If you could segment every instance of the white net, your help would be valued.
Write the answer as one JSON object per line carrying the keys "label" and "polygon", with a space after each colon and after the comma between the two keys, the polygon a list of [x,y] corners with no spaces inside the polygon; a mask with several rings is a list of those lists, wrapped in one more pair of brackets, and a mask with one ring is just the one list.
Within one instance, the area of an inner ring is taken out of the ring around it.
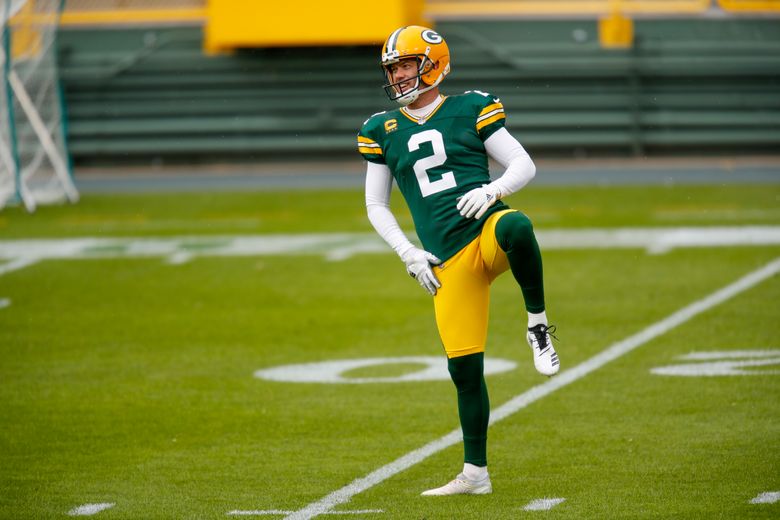
{"label": "white net", "polygon": [[2,134],[0,143],[0,207],[10,202],[21,201],[30,212],[39,204],[47,204],[68,200],[74,203],[78,198],[67,161],[63,115],[57,70],[55,40],[62,0],[0,0],[4,10],[2,17],[2,45],[0,49],[0,61],[2,73],[2,85],[0,89],[0,127]]}
{"label": "white net", "polygon": [[10,34],[7,29],[7,22],[21,7],[23,1],[19,0],[15,2],[4,2],[0,10],[0,209],[16,195],[15,179],[16,171],[15,159],[13,155],[13,144],[10,133],[12,128],[10,123],[8,86],[5,80],[7,65],[5,58],[5,49],[9,46],[8,41]]}

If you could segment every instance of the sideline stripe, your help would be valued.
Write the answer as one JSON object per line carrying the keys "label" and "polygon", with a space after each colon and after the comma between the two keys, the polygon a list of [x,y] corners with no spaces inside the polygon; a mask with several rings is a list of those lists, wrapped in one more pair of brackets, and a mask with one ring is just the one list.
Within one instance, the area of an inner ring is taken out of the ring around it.
{"label": "sideline stripe", "polygon": [[[309,233],[305,234],[233,235],[126,238],[108,238],[86,237],[63,239],[22,239],[0,240],[0,262],[0,276],[44,260],[157,257],[169,258],[172,263],[181,263],[204,256],[323,255],[329,260],[344,260],[358,254],[390,254],[392,251],[377,233]],[[544,250],[608,249],[620,248],[643,249],[652,254],[661,254],[678,248],[780,245],[780,226],[733,226],[723,227],[629,228],[599,229],[558,229],[538,230],[535,236]]]}
{"label": "sideline stripe", "polygon": [[[583,377],[711,308],[755,286],[766,279],[780,272],[780,256],[759,269],[750,273],[733,283],[683,308],[664,319],[649,326],[640,332],[612,345],[605,350],[569,370],[565,370],[541,385],[536,386],[510,400],[491,412],[490,425],[495,423],[513,414],[537,400]],[[295,512],[285,518],[289,520],[307,520],[330,511],[334,507],[347,502],[354,496],[419,463],[431,456],[461,441],[462,436],[459,428],[444,436],[385,465]]]}

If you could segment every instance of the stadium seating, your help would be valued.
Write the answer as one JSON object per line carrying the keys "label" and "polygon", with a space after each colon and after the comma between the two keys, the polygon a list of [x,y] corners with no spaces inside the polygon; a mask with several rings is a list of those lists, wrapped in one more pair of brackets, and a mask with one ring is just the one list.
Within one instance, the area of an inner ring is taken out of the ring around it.
{"label": "stadium seating", "polygon": [[[698,19],[637,20],[635,45],[629,50],[601,50],[595,20],[572,20],[480,22],[451,21],[438,24],[453,50],[453,73],[446,82],[446,92],[480,89],[500,96],[509,113],[508,126],[535,154],[637,154],[736,151],[773,151],[780,145],[780,28],[774,19]],[[61,73],[69,117],[69,146],[75,160],[82,163],[157,158],[199,160],[354,154],[354,135],[364,119],[374,112],[394,107],[383,96],[377,48],[359,47],[254,49],[216,56],[204,55],[200,27],[168,28],[62,30],[60,34]]]}

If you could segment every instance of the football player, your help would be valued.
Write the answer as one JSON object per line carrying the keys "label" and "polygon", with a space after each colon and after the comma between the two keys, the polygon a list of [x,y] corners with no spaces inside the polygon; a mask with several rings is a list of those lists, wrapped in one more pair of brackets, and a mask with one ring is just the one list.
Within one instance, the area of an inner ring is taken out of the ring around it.
{"label": "football player", "polygon": [[[357,137],[358,150],[367,161],[365,196],[369,222],[405,263],[407,271],[433,298],[437,326],[448,360],[448,368],[457,391],[458,408],[464,443],[464,468],[456,478],[444,486],[426,491],[422,495],[484,494],[492,492],[486,457],[489,400],[482,367],[487,334],[490,282],[509,269],[520,286],[528,316],[527,340],[532,350],[536,370],[549,377],[559,372],[559,360],[550,338],[555,329],[547,323],[544,297],[542,259],[530,220],[523,213],[509,208],[501,199],[523,188],[535,175],[535,165],[521,144],[506,130],[504,107],[497,97],[478,90],[445,97],[438,88],[451,69],[448,45],[440,34],[423,26],[409,26],[396,29],[383,44],[381,62],[387,81],[384,88],[390,99],[399,102],[401,108],[372,115],[363,125]],[[409,206],[422,248],[415,246],[400,228],[388,204],[394,179]],[[491,157],[506,169],[498,179],[490,181],[487,157]]]}

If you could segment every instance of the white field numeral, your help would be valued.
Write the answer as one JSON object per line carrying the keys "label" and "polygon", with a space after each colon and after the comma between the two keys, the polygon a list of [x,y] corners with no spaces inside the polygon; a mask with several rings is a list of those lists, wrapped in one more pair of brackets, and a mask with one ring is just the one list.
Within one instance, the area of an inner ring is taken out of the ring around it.
{"label": "white field numeral", "polygon": [[651,369],[652,374],[667,376],[707,377],[724,376],[745,376],[776,375],[780,374],[778,367],[780,363],[780,350],[774,349],[764,350],[745,350],[694,352],[677,358],[689,362],[675,365],[664,366]]}

